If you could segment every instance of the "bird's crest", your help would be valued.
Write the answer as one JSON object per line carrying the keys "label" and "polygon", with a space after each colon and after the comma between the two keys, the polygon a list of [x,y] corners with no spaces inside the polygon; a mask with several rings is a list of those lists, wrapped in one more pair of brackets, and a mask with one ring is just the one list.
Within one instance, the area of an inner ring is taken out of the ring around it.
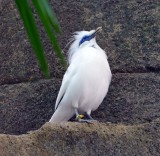
{"label": "bird's crest", "polygon": [[92,31],[79,31],[75,32],[71,38],[69,43],[73,42],[72,43],[69,49],[68,53],[68,57],[69,65],[71,60],[71,59],[74,53],[77,51],[81,44],[82,44],[86,41],[89,41],[91,39],[92,35],[93,34],[95,30],[90,30]]}
{"label": "bird's crest", "polygon": [[74,54],[75,53],[76,53],[83,43],[87,41],[91,41],[91,40],[93,41],[92,42],[96,43],[95,40],[92,40],[94,38],[95,38],[97,32],[101,31],[102,29],[102,27],[98,27],[96,30],[86,31],[78,31],[74,33],[69,42],[66,46],[68,46],[71,42],[71,45],[68,51],[68,60],[69,64],[70,64],[72,57]]}

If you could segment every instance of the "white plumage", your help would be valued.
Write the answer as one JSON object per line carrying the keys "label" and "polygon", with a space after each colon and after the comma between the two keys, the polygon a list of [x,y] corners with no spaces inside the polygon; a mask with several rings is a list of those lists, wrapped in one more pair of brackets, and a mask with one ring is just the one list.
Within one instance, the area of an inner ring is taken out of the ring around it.
{"label": "white plumage", "polygon": [[69,57],[68,55],[69,66],[63,78],[62,84],[56,101],[55,107],[55,111],[49,122],[56,123],[65,122],[69,120],[72,116],[77,115],[87,113],[91,119],[90,113],[97,109],[102,102],[108,91],[109,86],[111,79],[111,73],[110,69],[105,52],[100,48],[96,42],[95,37],[97,32],[101,30],[100,27],[95,30],[87,31],[76,32],[74,36],[74,41],[71,46],[69,50]]}

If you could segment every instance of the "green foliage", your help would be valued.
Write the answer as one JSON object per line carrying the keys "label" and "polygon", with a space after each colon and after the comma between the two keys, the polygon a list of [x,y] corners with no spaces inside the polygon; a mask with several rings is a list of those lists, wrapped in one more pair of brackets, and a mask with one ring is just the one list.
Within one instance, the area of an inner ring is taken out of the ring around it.
{"label": "green foliage", "polygon": [[[49,77],[49,71],[48,66],[44,52],[43,46],[41,41],[37,26],[30,6],[27,0],[15,0],[16,3],[25,27],[27,32],[28,36],[33,48],[36,55],[42,71],[43,71],[46,77]],[[37,12],[49,38],[54,48],[57,55],[61,61],[62,64],[65,65],[65,60],[60,48],[54,32],[53,29],[58,33],[62,32],[60,30],[60,28],[58,22],[54,13],[49,4],[47,0],[32,0],[33,5]]]}

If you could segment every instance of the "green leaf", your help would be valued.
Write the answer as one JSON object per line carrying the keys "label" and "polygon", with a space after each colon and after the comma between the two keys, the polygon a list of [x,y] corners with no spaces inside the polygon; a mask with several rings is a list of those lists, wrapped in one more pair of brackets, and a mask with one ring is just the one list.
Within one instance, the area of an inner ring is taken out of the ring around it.
{"label": "green leaf", "polygon": [[50,5],[49,4],[47,0],[41,0],[41,2],[39,2],[40,4],[44,9],[41,11],[45,11],[42,13],[46,14],[48,19],[52,25],[55,30],[59,33],[61,33],[61,30],[58,22],[54,12]]}
{"label": "green leaf", "polygon": [[39,33],[36,25],[35,22],[31,9],[27,1],[28,0],[15,0],[17,6],[19,11],[25,27],[29,38],[31,42],[32,46],[37,57],[39,63],[41,67],[41,69],[44,73],[46,77],[49,77],[49,72],[47,63],[46,58],[44,54],[44,52],[43,47],[41,42]]}
{"label": "green leaf", "polygon": [[40,0],[42,1],[36,0],[32,0],[33,3],[37,12],[38,12],[38,14],[45,28],[47,34],[50,39],[51,42],[54,48],[57,55],[60,59],[62,64],[65,66],[66,66],[66,63],[64,57],[60,48],[57,40],[55,36],[53,30],[53,26],[54,28],[57,32],[60,32],[60,29],[57,21],[55,16],[51,10],[50,6],[49,5],[46,0]]}

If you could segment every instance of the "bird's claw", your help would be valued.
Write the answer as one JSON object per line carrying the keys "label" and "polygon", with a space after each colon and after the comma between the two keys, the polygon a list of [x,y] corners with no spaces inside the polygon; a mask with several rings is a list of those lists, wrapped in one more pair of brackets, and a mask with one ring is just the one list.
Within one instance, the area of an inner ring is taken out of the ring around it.
{"label": "bird's claw", "polygon": [[90,119],[84,119],[83,120],[84,116],[83,114],[77,114],[76,119],[78,122],[92,123],[98,122],[96,121],[98,120],[94,120],[90,115],[88,115]]}
{"label": "bird's claw", "polygon": [[80,119],[79,122],[83,122],[91,124],[93,124],[97,122],[97,120],[85,119]]}
{"label": "bird's claw", "polygon": [[94,120],[90,119],[83,119],[84,117],[84,115],[78,115],[76,118],[77,121],[80,122],[90,123],[94,123],[98,121],[96,120],[92,119]]}

